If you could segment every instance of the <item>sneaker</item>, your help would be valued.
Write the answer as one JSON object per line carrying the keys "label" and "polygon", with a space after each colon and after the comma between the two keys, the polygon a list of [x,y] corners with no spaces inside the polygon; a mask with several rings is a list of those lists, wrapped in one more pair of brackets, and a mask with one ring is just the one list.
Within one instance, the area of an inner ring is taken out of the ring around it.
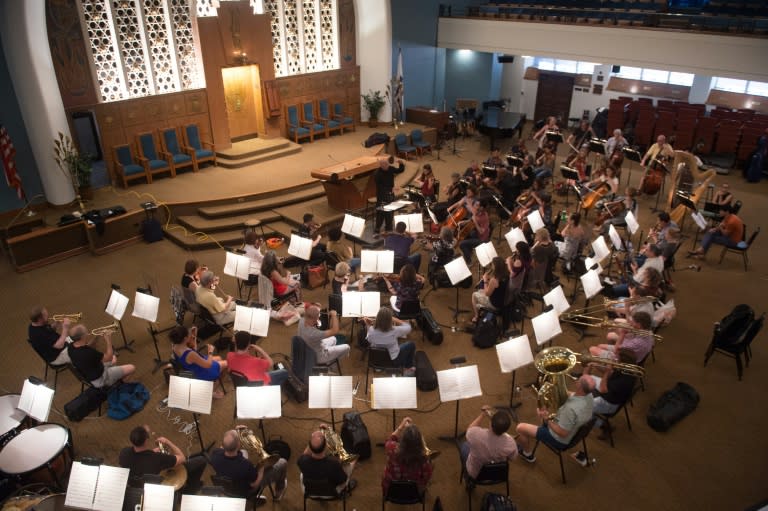
{"label": "sneaker", "polygon": [[573,459],[583,467],[587,467],[588,465],[588,460],[586,454],[582,451],[578,451],[580,452],[574,453],[571,455]]}
{"label": "sneaker", "polygon": [[604,284],[607,284],[612,286],[616,284],[616,282],[612,279],[608,277],[605,277],[603,280]]}
{"label": "sneaker", "polygon": [[527,454],[521,449],[519,449],[518,452],[521,458],[525,460],[530,463],[535,463],[536,459],[535,455],[533,453],[529,454]]}
{"label": "sneaker", "polygon": [[276,486],[275,490],[275,494],[273,498],[274,501],[280,501],[284,496],[287,490],[287,486],[288,482],[287,478],[286,478],[283,483],[283,484],[282,488],[278,490]]}
{"label": "sneaker", "polygon": [[416,369],[415,367],[411,367],[403,370],[403,376],[406,377],[414,377],[416,374]]}

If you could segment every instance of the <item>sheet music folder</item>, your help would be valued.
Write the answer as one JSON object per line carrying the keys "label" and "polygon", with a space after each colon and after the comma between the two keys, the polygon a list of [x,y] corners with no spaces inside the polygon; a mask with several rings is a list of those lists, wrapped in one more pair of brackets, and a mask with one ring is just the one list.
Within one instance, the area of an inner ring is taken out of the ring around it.
{"label": "sheet music folder", "polygon": [[213,382],[181,377],[173,375],[170,378],[169,386],[168,407],[181,409],[191,411],[197,413],[210,414],[213,394]]}
{"label": "sheet music folder", "polygon": [[374,378],[371,387],[371,405],[373,409],[408,409],[417,408],[417,390],[415,377],[384,377],[382,378]]}
{"label": "sheet music folder", "polygon": [[110,511],[121,510],[129,475],[129,469],[104,465],[86,465],[80,462],[73,462],[66,493],[65,506],[98,511]]}
{"label": "sheet music folder", "polygon": [[246,499],[242,498],[218,497],[183,494],[181,501],[180,511],[245,511],[246,507]]}
{"label": "sheet music folder", "polygon": [[172,510],[174,506],[174,487],[165,485],[145,483],[143,491],[143,506],[140,511],[165,511]]}
{"label": "sheet music folder", "polygon": [[353,376],[322,376],[309,376],[309,385],[308,408],[312,409],[319,408],[352,408],[353,398]]}
{"label": "sheet music folder", "polygon": [[48,420],[51,405],[54,394],[54,390],[48,388],[44,385],[40,384],[35,384],[27,379],[24,383],[17,407],[20,410],[37,421],[44,422]]}
{"label": "sheet music folder", "polygon": [[479,374],[477,365],[470,365],[439,371],[437,371],[438,383],[441,402],[453,401],[457,400],[470,398],[483,395],[480,385]]}

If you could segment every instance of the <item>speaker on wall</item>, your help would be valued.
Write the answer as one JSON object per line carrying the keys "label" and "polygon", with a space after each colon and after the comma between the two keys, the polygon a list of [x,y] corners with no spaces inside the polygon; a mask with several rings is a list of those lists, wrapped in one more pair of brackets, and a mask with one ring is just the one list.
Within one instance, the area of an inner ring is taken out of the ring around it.
{"label": "speaker on wall", "polygon": [[612,68],[611,72],[615,74],[620,72],[621,66],[619,65],[613,65]]}
{"label": "speaker on wall", "polygon": [[498,55],[497,58],[498,63],[513,63],[514,61],[514,55]]}

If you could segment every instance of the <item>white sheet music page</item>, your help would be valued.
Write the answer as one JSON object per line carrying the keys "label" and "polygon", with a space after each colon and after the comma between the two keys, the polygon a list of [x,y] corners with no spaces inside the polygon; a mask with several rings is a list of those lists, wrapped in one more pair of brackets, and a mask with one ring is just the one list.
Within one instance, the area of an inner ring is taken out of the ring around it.
{"label": "white sheet music page", "polygon": [[444,266],[446,272],[452,285],[455,285],[472,276],[472,274],[467,265],[463,257],[458,257]]}
{"label": "white sheet music page", "polygon": [[633,236],[639,228],[639,224],[636,218],[632,212],[628,211],[625,216],[625,221],[630,232]]}
{"label": "white sheet music page", "polygon": [[141,511],[167,511],[173,509],[174,499],[174,488],[168,485],[144,483],[143,503],[143,507]]}
{"label": "white sheet music page", "polygon": [[51,405],[54,394],[54,390],[50,389],[43,385],[38,385],[34,384],[27,379],[24,383],[17,408],[23,411],[28,415],[36,420],[43,422],[48,420]]}
{"label": "white sheet music page", "polygon": [[269,310],[236,305],[235,314],[235,319],[233,327],[235,331],[246,331],[253,335],[264,337],[268,336],[269,320]]}
{"label": "white sheet music page", "polygon": [[602,291],[602,285],[600,281],[599,273],[595,270],[590,270],[580,277],[585,294],[586,298],[590,299]]}
{"label": "white sheet music page", "polygon": [[525,242],[526,240],[523,232],[519,227],[515,227],[505,234],[505,238],[507,241],[513,253],[516,252],[516,246],[517,242],[521,241]]}
{"label": "white sheet music page", "polygon": [[294,234],[291,237],[288,249],[289,254],[308,261],[311,257],[312,243],[311,239]]}
{"label": "white sheet music page", "polygon": [[478,245],[475,249],[476,254],[480,265],[484,267],[490,264],[493,258],[497,257],[497,253],[495,247],[491,241]]}
{"label": "white sheet music page", "polygon": [[159,298],[148,294],[136,291],[132,316],[152,322],[156,322],[159,308]]}
{"label": "white sheet music page", "polygon": [[393,273],[394,259],[394,251],[388,250],[361,250],[361,272],[366,273],[382,273],[389,274]]}
{"label": "white sheet music page", "polygon": [[701,213],[697,212],[692,212],[691,217],[697,225],[701,231],[706,230],[707,226],[706,221]]}
{"label": "white sheet music page", "polygon": [[545,224],[541,215],[538,209],[536,209],[526,217],[528,221],[532,231],[534,233],[540,229],[545,227]]}
{"label": "white sheet music page", "polygon": [[438,383],[441,402],[453,401],[461,399],[465,399],[482,395],[482,391],[480,385],[478,369],[478,365],[471,365],[441,371],[437,371]]}
{"label": "white sheet music page", "polygon": [[248,280],[250,268],[250,260],[247,256],[230,252],[226,252],[225,266],[224,267],[223,272],[227,275],[235,277],[241,280]]}
{"label": "white sheet music page", "polygon": [[362,292],[353,291],[342,293],[342,317],[360,317],[362,308]]}
{"label": "white sheet music page", "polygon": [[99,468],[98,480],[92,508],[97,511],[114,511],[122,509],[129,473],[129,469],[125,468],[102,465]]}
{"label": "white sheet music page", "polygon": [[344,220],[342,225],[341,230],[344,233],[357,238],[361,237],[364,231],[365,227],[365,219],[349,214],[345,214]]}
{"label": "white sheet music page", "polygon": [[565,296],[562,286],[559,285],[543,296],[544,303],[547,305],[552,305],[559,315],[568,310],[570,306]]}
{"label": "white sheet music page", "polygon": [[512,338],[505,342],[496,345],[497,355],[502,373],[509,373],[521,367],[533,363],[533,355],[530,346],[528,335],[523,335],[515,338]]}
{"label": "white sheet music page", "polygon": [[621,250],[623,247],[623,243],[621,237],[613,224],[610,224],[609,229],[609,236],[613,245],[616,250]]}
{"label": "white sheet music page", "polygon": [[189,406],[189,401],[190,387],[189,383],[190,379],[177,376],[171,375],[169,379],[169,384],[168,407],[187,410]]}
{"label": "white sheet music page", "polygon": [[237,418],[246,419],[278,418],[281,417],[281,399],[280,386],[272,385],[267,386],[255,387],[247,387],[241,386],[236,388],[237,414]]}
{"label": "white sheet music page", "polygon": [[375,317],[378,313],[381,301],[380,292],[375,291],[373,292],[361,292],[361,315],[364,317]]}
{"label": "white sheet music page", "polygon": [[193,412],[206,414],[210,414],[211,410],[213,395],[213,382],[193,379],[188,379],[190,383],[189,405],[187,409]]}
{"label": "white sheet music page", "polygon": [[92,509],[95,495],[97,482],[99,477],[99,466],[86,465],[76,461],[72,464],[65,501],[66,506],[74,507],[84,509]]}
{"label": "white sheet music page", "polygon": [[321,376],[309,376],[309,389],[308,408],[352,408],[353,376]]}
{"label": "white sheet music page", "polygon": [[245,511],[246,505],[246,500],[241,498],[215,497],[208,496],[183,494],[181,502],[180,511]]}
{"label": "white sheet music page", "polygon": [[423,233],[423,217],[421,213],[414,213],[412,214],[398,215],[394,215],[394,224],[397,225],[397,223],[402,222],[406,224],[406,231],[412,233]]}
{"label": "white sheet music page", "polygon": [[113,289],[110,296],[105,312],[120,322],[122,318],[129,302],[128,297]]}
{"label": "white sheet music page", "polygon": [[556,310],[552,309],[535,317],[531,320],[534,331],[535,338],[538,345],[542,345],[543,344],[562,332],[558,314]]}
{"label": "white sheet music page", "polygon": [[604,238],[602,236],[598,236],[592,243],[592,247],[595,254],[594,258],[597,262],[601,262],[604,259],[610,255],[610,250],[607,245]]}
{"label": "white sheet music page", "polygon": [[372,408],[377,409],[402,409],[417,408],[416,378],[412,377],[384,377],[373,379],[372,390]]}

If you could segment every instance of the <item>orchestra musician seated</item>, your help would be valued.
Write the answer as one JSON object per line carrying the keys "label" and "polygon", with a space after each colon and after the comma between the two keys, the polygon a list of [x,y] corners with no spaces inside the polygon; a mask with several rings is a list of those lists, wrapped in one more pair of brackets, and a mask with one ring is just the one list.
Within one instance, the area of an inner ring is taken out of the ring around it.
{"label": "orchestra musician seated", "polygon": [[129,469],[129,477],[143,489],[144,482],[139,479],[145,475],[160,475],[163,471],[183,465],[186,470],[186,481],[182,489],[183,493],[194,494],[202,487],[201,479],[207,463],[203,456],[194,456],[187,458],[181,449],[166,437],[161,436],[151,439],[154,435],[148,425],[134,427],[129,434],[131,446],[123,448],[119,454],[119,466]]}
{"label": "orchestra musician seated", "polygon": [[567,223],[560,233],[564,241],[563,249],[560,255],[564,262],[563,266],[564,272],[572,272],[574,261],[578,256],[588,240],[587,235],[583,227],[580,223],[582,216],[578,213],[574,213],[570,215]]}
{"label": "orchestra musician seated", "polygon": [[468,236],[459,243],[459,247],[467,264],[471,263],[473,249],[479,245],[490,241],[492,229],[489,215],[487,211],[487,203],[479,202],[476,207],[469,224],[461,228],[463,232],[469,231]]}
{"label": "orchestra musician seated", "polygon": [[601,187],[607,187],[607,190],[602,192],[601,196],[613,199],[619,190],[619,180],[616,168],[608,164],[602,171],[592,176],[592,179],[585,185],[590,189],[596,191],[600,190]]}
{"label": "orchestra musician seated", "polygon": [[482,170],[478,161],[476,160],[471,160],[469,166],[465,170],[462,176],[462,178],[472,182],[474,185],[475,176],[479,175],[483,176]]}
{"label": "orchestra musician seated", "polygon": [[696,250],[688,253],[691,256],[700,259],[704,258],[711,245],[716,244],[732,248],[737,247],[744,239],[744,225],[741,219],[737,215],[733,213],[731,206],[724,205],[720,207],[720,212],[723,218],[718,226],[709,230],[702,239],[700,247]]}
{"label": "orchestra musician seated", "polygon": [[529,154],[526,144],[526,140],[520,137],[516,145],[512,146],[511,151],[510,149],[510,154],[518,158],[523,158]]}
{"label": "orchestra musician seated", "polygon": [[280,501],[284,496],[287,489],[287,460],[280,458],[272,466],[265,466],[264,462],[256,466],[248,457],[248,451],[241,448],[240,436],[237,430],[246,429],[246,426],[238,425],[235,430],[225,431],[221,446],[213,450],[210,456],[210,463],[217,476],[223,476],[230,479],[237,494],[247,499],[255,495],[259,495],[259,500],[266,501],[266,496],[261,494],[265,488],[273,486],[274,501]]}
{"label": "orchestra musician seated", "polygon": [[595,222],[594,232],[607,236],[611,224],[617,227],[626,226],[626,214],[631,211],[636,217],[638,204],[636,199],[637,191],[634,187],[626,187],[624,196],[617,197],[615,201],[605,203],[597,206],[600,212]]}
{"label": "orchestra musician seated", "polygon": [[667,143],[666,136],[662,134],[657,136],[657,141],[648,148],[641,161],[639,166],[646,167],[646,162],[650,165],[655,160],[665,161],[665,160],[673,158],[675,154],[671,145]]}
{"label": "orchestra musician seated", "polygon": [[399,338],[407,337],[411,331],[410,324],[393,316],[393,310],[387,307],[380,307],[375,320],[364,318],[367,328],[367,339],[371,346],[387,349],[394,366],[405,368],[405,375],[415,375],[414,363],[415,345],[414,341],[407,341],[401,344],[397,343]]}
{"label": "orchestra musician seated", "polygon": [[[345,292],[347,292],[350,278],[351,268],[346,262],[340,262],[335,266],[334,277],[331,282],[332,288],[332,294],[340,295]],[[364,279],[358,279],[358,291],[364,291]]]}
{"label": "orchestra musician seated", "polygon": [[[541,153],[547,141],[546,133],[549,132],[559,133],[560,129],[557,123],[557,119],[553,116],[549,116],[544,126],[543,126],[534,134],[532,138],[538,142],[538,152]],[[552,153],[556,153],[556,145]]]}
{"label": "orchestra musician seated", "polygon": [[67,343],[69,334],[70,320],[66,316],[61,322],[55,322],[53,326],[49,323],[49,314],[46,308],[42,306],[38,306],[33,308],[30,314],[30,323],[28,329],[28,338],[36,352],[49,364],[58,365],[63,365],[71,362],[67,348]]}
{"label": "orchestra musician seated", "polygon": [[383,495],[386,496],[390,485],[392,481],[412,481],[416,483],[420,494],[424,493],[432,475],[433,470],[431,462],[426,454],[425,445],[422,434],[410,417],[405,417],[398,426],[390,435],[385,444],[385,452],[388,457],[382,479],[382,487]]}
{"label": "orchestra musician seated", "polygon": [[630,145],[622,133],[622,130],[617,128],[613,132],[613,136],[608,139],[605,147],[606,151],[605,153],[606,159],[610,160],[616,151],[621,151],[624,147]]}
{"label": "orchestra musician seated", "polygon": [[[218,356],[213,356],[214,348],[212,344],[206,345],[207,355],[203,355],[198,352],[197,335],[197,327],[193,326],[189,329],[182,325],[178,325],[169,331],[169,339],[172,344],[172,351],[173,359],[180,365],[183,370],[190,371],[196,379],[207,381],[217,381],[227,369],[227,363]],[[224,398],[224,392],[214,390],[213,397],[219,399]]]}
{"label": "orchestra musician seated", "polygon": [[480,309],[485,309],[496,312],[503,308],[510,275],[509,269],[504,259],[497,256],[492,259],[490,267],[483,275],[480,284],[480,288],[472,293],[472,304],[474,315],[470,322],[476,323],[480,314]]}
{"label": "orchestra musician seated", "polygon": [[484,165],[497,169],[507,167],[507,163],[502,157],[499,149],[493,149],[488,159],[484,163]]}
{"label": "orchestra musician seated", "polygon": [[446,201],[449,206],[459,201],[464,195],[465,188],[466,184],[461,181],[461,175],[457,172],[451,173],[451,182],[446,191]]}
{"label": "orchestra musician seated", "polygon": [[421,259],[421,254],[417,251],[411,255],[411,249],[415,239],[415,235],[407,232],[405,222],[398,222],[395,226],[395,232],[387,235],[384,241],[384,248],[390,250],[394,251],[395,257],[408,262],[416,268],[417,272],[420,267]]}
{"label": "orchestra musician seated", "polygon": [[451,262],[455,256],[455,248],[456,244],[452,229],[444,225],[440,231],[439,238],[434,241],[430,241],[426,242],[425,247],[432,252],[428,266],[428,278],[433,287],[435,287],[438,271],[444,272],[444,265]]}
{"label": "orchestra musician seated", "polygon": [[650,242],[660,244],[666,241],[667,236],[670,229],[675,228],[679,230],[679,227],[676,222],[672,221],[669,213],[663,211],[658,213],[658,220],[656,226],[650,230],[648,238]]}
{"label": "orchestra musician seated", "polygon": [[598,344],[589,348],[589,352],[592,356],[617,360],[619,349],[624,348],[633,354],[632,364],[641,364],[654,347],[654,337],[650,330],[652,325],[652,317],[649,313],[642,311],[637,311],[627,318],[628,329],[618,327],[616,332],[609,332],[605,339],[614,342]]}
{"label": "orchestra musician seated", "polygon": [[[437,202],[436,181],[432,168],[430,164],[424,164],[422,168],[422,172],[418,179],[414,180],[414,184],[420,188],[421,195],[426,202],[430,204]],[[423,206],[426,204],[420,204]]]}
{"label": "orchestra musician seated", "polygon": [[335,227],[328,230],[328,238],[327,251],[336,255],[337,259],[341,262],[346,262],[354,273],[361,266],[361,259],[358,257],[354,257],[353,247],[349,243],[347,240],[343,239],[341,228]]}
{"label": "orchestra musician seated", "polygon": [[[664,269],[664,260],[661,256],[661,250],[657,244],[646,244],[641,251],[641,256],[644,257],[642,265],[638,265],[638,262],[633,260],[629,262],[632,273],[631,280],[637,283],[645,282],[647,278],[647,272],[651,269],[656,270],[660,275]],[[613,286],[612,293],[614,297],[624,297],[629,296],[629,283],[624,283]]]}
{"label": "orchestra musician seated", "polygon": [[[462,465],[465,469],[468,476],[475,479],[484,465],[491,463],[514,459],[519,454],[519,447],[514,438],[507,433],[511,425],[511,416],[504,410],[497,410],[487,405],[482,405],[480,414],[468,425],[466,432],[466,440],[460,444],[460,454]],[[490,417],[490,428],[480,427],[486,417]]]}
{"label": "orchestra musician seated", "polygon": [[[93,335],[89,333],[85,325],[79,324],[71,328],[69,337],[73,341],[67,345],[67,350],[71,363],[93,387],[98,388],[109,387],[121,380],[127,382],[129,378],[135,371],[135,366],[131,364],[117,365],[117,357],[114,351],[111,338],[112,332],[108,329],[100,335]],[[102,353],[91,346],[99,338],[103,339],[106,345],[106,350]]]}
{"label": "orchestra musician seated", "polygon": [[[631,398],[636,382],[636,376],[614,369],[612,365],[606,366],[603,373],[599,376],[593,373],[595,368],[593,363],[588,363],[583,373],[593,378],[595,387],[593,393],[594,399],[593,414],[612,415]],[[635,355],[632,351],[625,347],[617,350],[618,361],[623,364],[634,364]],[[602,433],[597,437],[601,440],[608,440],[607,429],[611,426],[598,417],[594,426],[601,429]]]}
{"label": "orchestra musician seated", "polygon": [[305,311],[304,317],[299,321],[298,326],[297,335],[302,338],[305,344],[315,352],[318,364],[326,365],[340,358],[349,354],[351,347],[347,344],[339,344],[339,338],[337,335],[339,331],[339,320],[337,311],[333,310],[328,310],[329,320],[328,330],[321,330],[318,326],[320,315],[320,308],[316,305],[310,305]]}
{"label": "orchestra musician seated", "polygon": [[324,259],[326,251],[326,245],[321,243],[322,237],[318,232],[321,226],[321,224],[314,222],[314,215],[311,213],[305,213],[303,216],[303,222],[298,229],[298,234],[301,236],[312,240],[312,249],[310,257],[310,263],[317,264]]}
{"label": "orchestra musician seated", "polygon": [[[181,286],[184,291],[188,290],[194,293],[199,285],[201,275],[203,272],[208,270],[208,268],[200,265],[198,261],[194,259],[191,259],[186,261],[184,268],[184,273],[181,279]],[[185,291],[185,297],[187,294]]]}
{"label": "orchestra musician seated", "polygon": [[714,195],[712,202],[714,204],[717,206],[721,206],[726,205],[731,206],[733,199],[733,195],[730,190],[730,187],[728,183],[722,183],[720,187]]}
{"label": "orchestra musician seated", "polygon": [[585,145],[587,145],[587,151],[589,140],[596,137],[588,119],[583,119],[579,121],[579,126],[573,130],[566,140],[567,144],[580,150]]}
{"label": "orchestra musician seated", "polygon": [[327,444],[325,434],[323,430],[331,428],[326,424],[320,424],[318,430],[312,432],[307,447],[299,458],[297,463],[301,473],[302,491],[304,491],[303,483],[304,479],[316,481],[327,481],[336,487],[337,493],[350,492],[357,486],[357,481],[351,477],[357,462],[356,459],[348,463],[343,463],[334,456],[327,456],[326,451]]}
{"label": "orchestra musician seated", "polygon": [[423,289],[425,280],[423,276],[419,275],[412,264],[408,263],[401,268],[399,275],[399,279],[392,281],[385,276],[382,276],[388,290],[391,295],[390,299],[393,310],[397,313],[399,313],[405,302],[418,302],[420,291]]}
{"label": "orchestra musician seated", "polygon": [[200,280],[200,284],[195,291],[196,302],[209,311],[215,322],[219,325],[227,325],[233,323],[235,318],[235,310],[236,304],[233,296],[227,295],[225,300],[215,294],[216,287],[219,283],[219,278],[211,271],[204,271],[201,276]]}
{"label": "orchestra musician seated", "polygon": [[554,169],[554,165],[556,157],[554,150],[554,144],[549,143],[544,145],[541,155],[535,159],[535,166],[534,173],[535,177],[544,179],[552,177]]}
{"label": "orchestra musician seated", "polygon": [[300,281],[294,279],[279,259],[274,251],[271,250],[266,253],[262,262],[261,274],[270,279],[273,286],[274,294],[275,298],[283,299],[292,296],[295,301],[301,302],[301,286]]}
{"label": "orchestra musician seated", "polygon": [[273,360],[266,351],[256,344],[251,344],[251,335],[246,331],[237,331],[234,337],[235,350],[228,352],[226,361],[228,369],[244,375],[249,382],[261,381],[265,385],[274,385],[281,386],[288,378],[288,371],[284,369],[272,370]]}
{"label": "orchestra musician seated", "polygon": [[[536,413],[544,422],[539,426],[527,423],[519,423],[516,428],[518,434],[517,441],[520,447],[519,453],[522,459],[532,463],[536,461],[535,452],[531,451],[535,439],[558,450],[564,450],[568,445],[580,427],[591,419],[593,414],[594,400],[592,394],[595,384],[594,380],[588,375],[583,375],[577,380],[574,392],[569,393],[567,400],[559,407],[554,417],[550,419],[550,410],[538,408]],[[587,466],[587,460],[583,453],[575,453],[574,458],[583,466]]]}

